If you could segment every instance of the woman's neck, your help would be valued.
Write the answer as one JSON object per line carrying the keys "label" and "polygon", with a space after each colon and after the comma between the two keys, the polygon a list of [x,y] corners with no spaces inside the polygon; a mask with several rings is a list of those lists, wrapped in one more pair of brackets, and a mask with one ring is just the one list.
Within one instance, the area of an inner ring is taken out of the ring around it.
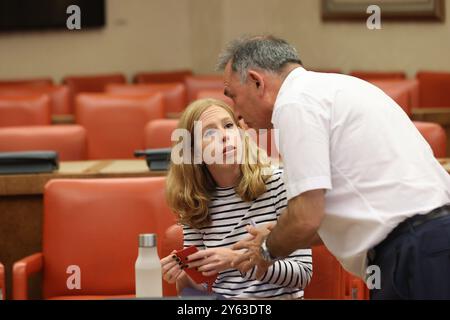
{"label": "woman's neck", "polygon": [[239,165],[222,166],[216,166],[212,165],[208,166],[208,170],[216,183],[218,187],[225,188],[230,187],[234,187],[237,183],[240,176],[240,169]]}

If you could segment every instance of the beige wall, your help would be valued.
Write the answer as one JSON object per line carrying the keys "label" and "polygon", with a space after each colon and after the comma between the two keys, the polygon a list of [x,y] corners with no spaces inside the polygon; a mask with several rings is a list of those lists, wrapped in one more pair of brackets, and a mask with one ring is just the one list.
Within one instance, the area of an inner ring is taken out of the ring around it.
{"label": "beige wall", "polygon": [[276,34],[288,40],[296,46],[306,66],[312,68],[339,68],[346,72],[355,69],[386,70],[406,70],[411,77],[419,69],[450,70],[450,3],[447,3],[447,23],[423,23],[383,22],[383,30],[369,31],[363,23],[322,23],[320,17],[320,0],[107,0],[107,28],[80,32],[56,31],[28,33],[0,34],[0,78],[14,78],[51,75],[57,82],[63,75],[121,71],[130,78],[136,71],[190,68],[199,73],[212,73],[218,53],[228,41],[242,34],[271,33]]}
{"label": "beige wall", "polygon": [[293,43],[298,50],[305,65],[314,68],[339,68],[346,72],[355,69],[384,70],[406,70],[412,77],[418,69],[450,70],[450,1],[446,0],[447,23],[421,23],[383,22],[381,30],[369,31],[364,23],[322,23],[320,16],[320,0],[246,0],[242,1],[234,0],[223,0],[224,38],[225,42],[243,33],[274,33]]}
{"label": "beige wall", "polygon": [[85,74],[103,72],[123,72],[130,78],[136,71],[149,70],[162,70],[172,68],[191,68],[190,41],[190,29],[188,13],[189,0],[107,0],[107,25],[104,29],[80,31],[54,31],[27,33],[0,34],[0,78],[16,78],[32,76],[42,76],[51,75],[57,82],[66,74]]}

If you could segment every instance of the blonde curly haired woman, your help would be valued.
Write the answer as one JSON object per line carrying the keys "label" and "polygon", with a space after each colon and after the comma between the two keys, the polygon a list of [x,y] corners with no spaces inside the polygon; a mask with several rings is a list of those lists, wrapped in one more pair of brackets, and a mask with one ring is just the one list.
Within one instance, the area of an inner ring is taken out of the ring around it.
{"label": "blonde curly haired woman", "polygon": [[[265,152],[257,147],[253,140],[240,129],[232,109],[222,101],[211,99],[201,99],[190,104],[180,118],[178,129],[188,133],[186,147],[182,152],[184,161],[174,161],[173,155],[167,179],[167,200],[183,227],[184,247],[195,246],[200,250],[189,257],[188,267],[197,269],[207,276],[218,274],[211,290],[227,298],[271,298],[298,299],[303,297],[303,290],[312,278],[312,258],[310,249],[298,250],[284,259],[277,260],[259,280],[255,278],[255,268],[243,275],[231,266],[231,261],[242,252],[232,250],[231,245],[249,236],[245,228],[249,224],[260,226],[270,223],[276,223],[277,219],[287,205],[285,188],[281,176],[282,172],[271,167]],[[172,255],[161,259],[164,280],[176,284],[179,292],[187,287],[204,290],[189,277]],[[199,154],[203,155],[203,161],[195,162],[194,156]],[[209,157],[217,161],[206,161],[206,150],[210,151]],[[201,130],[201,135],[195,132],[196,127]]]}

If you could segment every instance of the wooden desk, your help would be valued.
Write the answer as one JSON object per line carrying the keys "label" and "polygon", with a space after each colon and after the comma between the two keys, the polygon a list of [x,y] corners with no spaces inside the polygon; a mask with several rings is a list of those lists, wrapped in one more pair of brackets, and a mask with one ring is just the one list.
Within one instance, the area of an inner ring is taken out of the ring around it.
{"label": "wooden desk", "polygon": [[445,129],[447,136],[447,150],[446,155],[450,157],[450,108],[412,108],[412,120],[419,121],[434,122],[439,124]]}
{"label": "wooden desk", "polygon": [[[0,261],[5,265],[7,298],[11,298],[11,291],[12,264],[18,260],[24,257],[42,250],[42,237],[43,193],[45,184],[52,179],[83,178],[103,178],[159,176],[167,174],[163,171],[157,172],[149,171],[145,160],[107,160],[103,161],[91,161],[61,162],[59,170],[51,173],[13,175],[0,175]],[[31,298],[40,298],[40,275],[30,283]]]}

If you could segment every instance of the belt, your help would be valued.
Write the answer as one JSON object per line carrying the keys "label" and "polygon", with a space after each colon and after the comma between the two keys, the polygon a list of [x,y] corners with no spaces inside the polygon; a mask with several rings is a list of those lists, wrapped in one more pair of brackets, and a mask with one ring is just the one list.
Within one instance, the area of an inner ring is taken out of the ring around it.
{"label": "belt", "polygon": [[450,205],[444,205],[433,210],[426,214],[422,215],[416,215],[407,219],[402,222],[394,229],[392,233],[394,236],[405,232],[409,230],[411,226],[413,227],[417,227],[429,221],[440,218],[445,216],[450,215]]}
{"label": "belt", "polygon": [[446,216],[450,215],[450,205],[444,205],[433,210],[426,214],[420,215],[416,215],[406,219],[402,222],[380,243],[374,248],[368,251],[368,256],[369,260],[373,261],[375,257],[377,249],[378,250],[391,240],[400,235],[410,230],[411,227],[415,228],[429,221],[437,219]]}

